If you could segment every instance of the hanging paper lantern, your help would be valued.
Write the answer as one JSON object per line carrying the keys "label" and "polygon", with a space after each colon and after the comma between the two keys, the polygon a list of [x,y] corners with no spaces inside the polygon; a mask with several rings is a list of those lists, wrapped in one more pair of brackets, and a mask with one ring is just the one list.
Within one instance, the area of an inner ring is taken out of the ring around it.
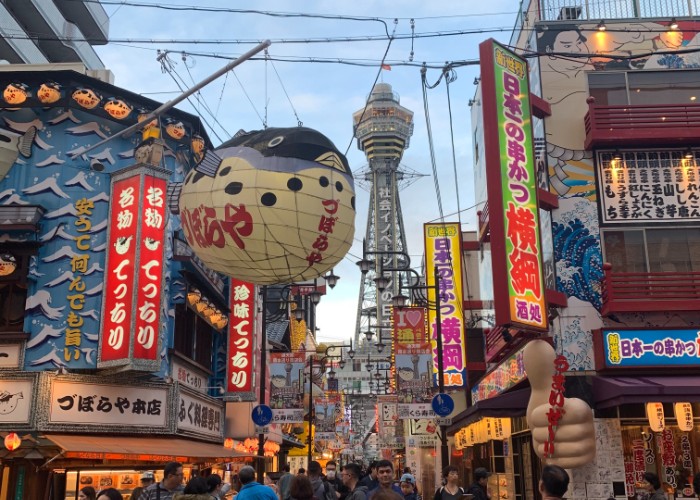
{"label": "hanging paper lantern", "polygon": [[15,105],[21,104],[25,102],[29,96],[28,87],[25,83],[15,82],[8,85],[3,92],[3,98],[8,104]]}
{"label": "hanging paper lantern", "polygon": [[314,130],[302,127],[272,128],[238,136],[213,151],[207,151],[201,163],[186,176],[179,201],[182,224],[188,242],[196,254],[209,267],[224,274],[261,285],[281,284],[317,278],[331,269],[347,254],[354,237],[355,198],[353,177],[346,159],[325,136]]}
{"label": "hanging paper lantern", "polygon": [[7,450],[12,451],[16,450],[20,447],[22,440],[16,433],[12,432],[6,436],[4,440],[4,444]]}
{"label": "hanging paper lantern", "polygon": [[665,427],[664,418],[664,412],[662,403],[658,402],[650,402],[646,404],[646,413],[649,424],[652,432],[659,432],[663,431]]}
{"label": "hanging paper lantern", "polygon": [[233,449],[234,445],[234,440],[231,438],[226,438],[224,441],[224,447],[228,449]]}
{"label": "hanging paper lantern", "polygon": [[133,108],[123,101],[123,100],[112,97],[107,100],[104,106],[104,110],[111,116],[116,119],[122,120],[126,118],[131,112]]}
{"label": "hanging paper lantern", "polygon": [[6,253],[0,253],[0,277],[8,276],[14,273],[17,268],[17,263],[16,259],[12,254]]}
{"label": "hanging paper lantern", "polygon": [[85,88],[79,88],[72,93],[72,97],[74,101],[84,108],[88,109],[92,109],[96,107],[100,102],[102,98],[95,92],[93,90]]}
{"label": "hanging paper lantern", "polygon": [[58,83],[51,81],[47,81],[40,86],[37,92],[37,99],[43,104],[51,104],[57,102],[61,97],[60,85]]}
{"label": "hanging paper lantern", "polygon": [[176,122],[172,120],[168,120],[166,127],[166,133],[174,139],[179,140],[183,138],[186,134],[185,128],[182,122]]}
{"label": "hanging paper lantern", "polygon": [[691,403],[687,402],[682,402],[678,403],[674,403],[674,415],[678,426],[680,431],[685,432],[689,432],[693,429],[694,423],[692,407]]}
{"label": "hanging paper lantern", "polygon": [[191,148],[195,163],[200,163],[204,156],[205,142],[201,136],[197,134],[193,134],[191,141]]}
{"label": "hanging paper lantern", "polygon": [[194,306],[198,303],[202,296],[201,292],[199,289],[192,287],[188,292],[187,297],[187,301],[189,305]]}

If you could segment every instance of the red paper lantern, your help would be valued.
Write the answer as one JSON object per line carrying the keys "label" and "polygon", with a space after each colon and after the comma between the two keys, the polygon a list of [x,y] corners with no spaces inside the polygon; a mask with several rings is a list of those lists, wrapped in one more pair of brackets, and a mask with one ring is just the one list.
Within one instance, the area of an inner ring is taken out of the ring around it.
{"label": "red paper lantern", "polygon": [[234,440],[231,438],[226,438],[224,441],[224,447],[228,449],[233,449],[234,445]]}
{"label": "red paper lantern", "polygon": [[16,433],[12,432],[7,435],[4,440],[4,444],[8,451],[13,451],[20,447],[22,441],[20,437]]}

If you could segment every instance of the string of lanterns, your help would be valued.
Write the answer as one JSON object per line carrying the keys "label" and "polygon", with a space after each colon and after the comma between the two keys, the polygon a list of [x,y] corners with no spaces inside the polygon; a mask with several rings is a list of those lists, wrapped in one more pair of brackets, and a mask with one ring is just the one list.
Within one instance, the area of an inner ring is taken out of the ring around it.
{"label": "string of lanterns", "polygon": [[[253,454],[257,454],[258,448],[258,438],[247,438],[243,441],[236,441],[231,438],[226,438],[224,441],[224,448],[231,449],[242,453]],[[264,456],[271,457],[277,454],[280,450],[280,445],[271,441],[266,441],[263,447]]]}
{"label": "string of lanterns", "polygon": [[187,297],[187,303],[194,311],[214,328],[219,331],[221,331],[228,325],[228,316],[219,309],[206,297],[202,293],[197,287],[191,287],[188,292]]}

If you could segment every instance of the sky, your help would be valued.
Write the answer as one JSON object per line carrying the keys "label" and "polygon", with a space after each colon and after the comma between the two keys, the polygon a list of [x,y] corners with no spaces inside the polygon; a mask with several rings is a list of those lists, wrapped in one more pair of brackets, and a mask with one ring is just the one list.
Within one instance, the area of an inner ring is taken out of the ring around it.
{"label": "sky", "polygon": [[[114,72],[116,85],[161,102],[176,98],[183,90],[200,82],[261,41],[270,38],[269,61],[249,60],[204,88],[196,101],[180,103],[177,108],[200,115],[208,126],[209,137],[216,147],[240,130],[261,130],[265,122],[272,127],[294,127],[299,121],[329,137],[346,156],[354,173],[368,166],[352,135],[352,112],[362,109],[376,79],[391,84],[402,105],[414,112],[414,134],[400,164],[425,175],[400,193],[408,249],[414,269],[421,264],[423,252],[423,224],[440,217],[429,147],[420,70],[421,63],[428,63],[427,82],[432,85],[439,79],[445,62],[478,61],[478,44],[490,37],[508,43],[520,0],[432,0],[364,0],[246,1],[214,0],[102,0],[110,20],[108,45],[95,47],[106,68]],[[450,118],[445,80],[427,93],[441,201],[446,221],[457,221],[459,205],[463,230],[475,230],[473,163],[469,101],[474,95],[479,69],[478,64],[455,67],[456,80],[449,84],[454,144],[450,132]],[[356,183],[356,225],[354,245],[334,272],[341,278],[337,286],[324,297],[317,309],[317,339],[346,341],[354,336],[361,275],[355,263],[361,256],[370,195]],[[278,14],[302,14],[361,18],[357,20],[291,16]],[[253,9],[276,15],[230,12],[225,9]],[[390,70],[379,70],[385,54]],[[446,36],[449,31],[468,31],[472,33]],[[387,30],[398,37],[388,43]],[[412,18],[416,37],[410,39]],[[386,24],[365,18],[380,18]],[[351,37],[360,41],[336,40]]]}

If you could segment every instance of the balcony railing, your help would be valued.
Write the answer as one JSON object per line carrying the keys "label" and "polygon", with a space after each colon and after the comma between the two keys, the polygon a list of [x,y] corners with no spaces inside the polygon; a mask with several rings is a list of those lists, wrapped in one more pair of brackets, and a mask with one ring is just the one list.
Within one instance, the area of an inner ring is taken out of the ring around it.
{"label": "balcony railing", "polygon": [[489,208],[488,201],[486,201],[483,206],[481,210],[477,212],[478,222],[478,240],[481,242],[485,242],[489,241],[490,232],[489,223]]}
{"label": "balcony railing", "polygon": [[606,147],[617,147],[651,145],[689,145],[697,143],[697,138],[700,134],[700,104],[650,105],[624,105],[606,106],[594,104],[593,98],[589,98],[589,110],[585,118],[585,149],[592,149]]}
{"label": "balcony railing", "polygon": [[614,313],[657,312],[673,311],[678,312],[700,310],[700,272],[662,272],[628,273],[613,272],[611,264],[607,263],[603,265],[604,277],[602,284],[602,313],[604,317]]}
{"label": "balcony railing", "polygon": [[593,20],[598,21],[602,19],[608,20],[621,19],[646,19],[672,17],[690,17],[698,14],[700,5],[698,0],[666,0],[662,1],[656,0],[540,0],[540,16],[542,21],[551,21],[562,20],[566,21],[579,20]]}

